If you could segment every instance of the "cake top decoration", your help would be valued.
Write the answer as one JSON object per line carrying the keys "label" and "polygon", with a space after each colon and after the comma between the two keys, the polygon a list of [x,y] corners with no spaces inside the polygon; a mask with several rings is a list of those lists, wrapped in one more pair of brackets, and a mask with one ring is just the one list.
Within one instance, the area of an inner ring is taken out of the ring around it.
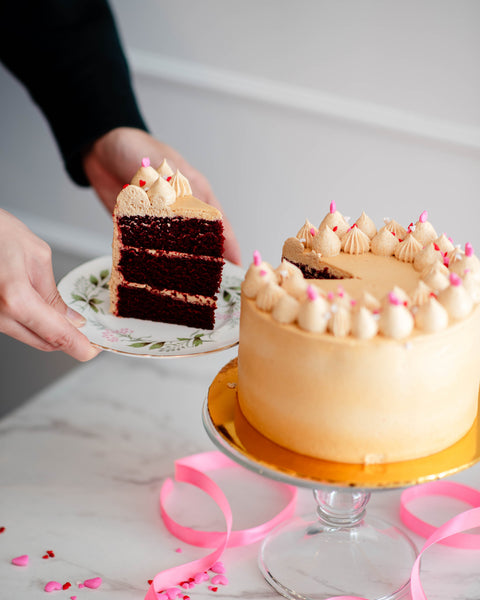
{"label": "cake top decoration", "polygon": [[312,301],[316,300],[318,297],[318,292],[313,285],[308,285],[307,290],[307,295],[309,300]]}
{"label": "cake top decoration", "polygon": [[331,214],[335,213],[336,211],[336,205],[335,201],[332,201],[330,204],[330,206],[329,210]]}
{"label": "cake top decoration", "polygon": [[141,166],[145,167],[149,167],[150,165],[150,159],[147,157],[143,157],[141,161]]}
{"label": "cake top decoration", "polygon": [[421,214],[419,218],[419,222],[422,223],[423,223],[427,222],[428,218],[428,213],[425,209]]}
{"label": "cake top decoration", "polygon": [[261,265],[262,260],[260,252],[257,250],[255,250],[253,254],[253,261],[256,267],[257,265],[257,267]]}
{"label": "cake top decoration", "polygon": [[467,242],[465,245],[465,256],[469,257],[473,256],[474,252],[473,253],[473,248],[471,243]]}

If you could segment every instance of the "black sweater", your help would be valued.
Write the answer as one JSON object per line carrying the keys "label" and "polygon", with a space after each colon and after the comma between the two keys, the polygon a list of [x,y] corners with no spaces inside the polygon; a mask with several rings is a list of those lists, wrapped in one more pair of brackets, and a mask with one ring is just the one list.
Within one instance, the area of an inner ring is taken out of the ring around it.
{"label": "black sweater", "polygon": [[0,0],[1,31],[0,36],[0,60],[25,86],[48,120],[70,176],[79,185],[89,185],[82,166],[82,153],[99,137],[116,127],[125,126],[147,129],[136,102],[126,61],[112,14],[106,0]]}

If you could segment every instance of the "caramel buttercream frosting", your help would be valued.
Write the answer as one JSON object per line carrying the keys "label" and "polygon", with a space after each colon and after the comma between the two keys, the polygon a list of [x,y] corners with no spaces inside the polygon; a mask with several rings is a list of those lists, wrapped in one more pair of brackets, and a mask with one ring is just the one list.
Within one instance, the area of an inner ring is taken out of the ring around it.
{"label": "caramel buttercream frosting", "polygon": [[139,187],[147,191],[156,180],[159,176],[158,172],[150,165],[150,160],[147,158],[143,158],[140,167],[131,180],[131,184]]}
{"label": "caramel buttercream frosting", "polygon": [[363,254],[369,251],[370,247],[370,238],[358,226],[354,225],[347,231],[341,239],[342,250],[346,253],[358,255],[359,254]]}
{"label": "caramel buttercream frosting", "polygon": [[365,306],[361,306],[353,312],[351,319],[351,333],[355,338],[363,340],[368,340],[376,336],[378,332],[378,318]]}
{"label": "caramel buttercream frosting", "polygon": [[421,243],[414,237],[412,233],[409,233],[404,240],[400,242],[395,251],[395,257],[400,260],[404,262],[413,263],[416,255],[421,251],[423,247]]}
{"label": "caramel buttercream frosting", "polygon": [[349,226],[346,220],[342,214],[337,210],[335,202],[331,202],[330,207],[330,211],[324,218],[320,224],[319,229],[326,225],[328,225],[336,235],[340,238],[344,235],[349,228]]}
{"label": "caramel buttercream frosting", "polygon": [[473,301],[471,297],[465,288],[461,279],[456,273],[450,273],[450,285],[438,294],[438,300],[442,306],[446,309],[448,315],[451,320],[461,320],[469,316],[474,306]]}
{"label": "caramel buttercream frosting", "polygon": [[317,292],[313,286],[309,286],[308,289],[307,297],[304,302],[300,304],[297,320],[299,327],[307,331],[314,333],[322,333],[326,331],[329,314],[329,305],[321,295]]}
{"label": "caramel buttercream frosting", "polygon": [[149,197],[143,189],[135,185],[130,184],[125,186],[120,192],[117,197],[115,210],[117,214],[121,214],[125,216],[145,215],[149,213],[151,206]]}
{"label": "caramel buttercream frosting", "polygon": [[395,233],[385,227],[383,227],[373,238],[371,242],[371,250],[373,254],[380,256],[393,256],[399,244],[398,238]]}
{"label": "caramel buttercream frosting", "polygon": [[[283,297],[278,300],[279,307],[286,306],[285,315],[279,310],[279,322],[337,337],[350,337],[364,339],[380,334],[384,337],[401,340],[442,327],[442,310],[429,300],[436,299],[449,316],[449,323],[467,317],[473,305],[480,303],[480,262],[474,254],[471,244],[466,244],[464,252],[458,250],[460,257],[452,263],[447,257],[454,243],[444,234],[438,237],[424,210],[416,223],[404,228],[394,220],[386,220],[386,225],[376,232],[364,211],[352,227],[348,227],[341,239],[331,226],[343,219],[333,202],[329,212],[316,231],[308,218],[296,236],[286,239],[282,253],[283,261],[276,271],[277,283],[295,303]],[[246,280],[259,279],[258,270],[255,275],[247,274]],[[463,286],[455,285],[455,271],[460,282],[464,279]],[[308,248],[307,239],[310,233],[312,247]],[[418,313],[419,326],[415,325],[415,317]]]}
{"label": "caramel buttercream frosting", "polygon": [[372,240],[377,233],[377,229],[372,219],[362,210],[362,213],[355,223],[356,226]]}
{"label": "caramel buttercream frosting", "polygon": [[414,326],[414,319],[411,313],[396,296],[392,291],[388,296],[388,302],[384,303],[384,307],[380,315],[379,324],[379,330],[384,336],[398,340],[406,338],[411,334]]}
{"label": "caramel buttercream frosting", "polygon": [[174,171],[173,170],[168,163],[166,159],[164,159],[157,169],[158,174],[162,177],[166,179],[173,176],[174,175]]}
{"label": "caramel buttercream frosting", "polygon": [[419,329],[427,333],[435,333],[444,329],[448,326],[449,321],[448,312],[433,296],[430,296],[426,302],[421,305],[415,313],[415,326]]}
{"label": "caramel buttercream frosting", "polygon": [[468,271],[463,278],[463,284],[466,290],[469,294],[475,304],[480,304],[480,280],[470,271]]}
{"label": "caramel buttercream frosting", "polygon": [[[135,216],[133,215],[160,217],[171,217],[197,218],[212,221],[222,219],[222,214],[217,208],[202,201],[192,195],[189,181],[182,175],[177,178],[177,190],[171,184],[174,179],[167,176],[167,180],[155,169],[151,166],[149,158],[143,158],[141,166],[132,179],[131,184],[126,184],[117,197],[114,213],[114,217]],[[190,195],[179,195],[187,192]]]}
{"label": "caramel buttercream frosting", "polygon": [[295,298],[303,300],[305,297],[308,284],[299,268],[285,260],[283,260],[280,266],[275,271],[279,278],[281,287],[289,294]]}
{"label": "caramel buttercream frosting", "polygon": [[316,252],[320,254],[320,256],[330,257],[338,255],[340,252],[342,247],[342,243],[340,239],[328,225],[323,225],[318,231],[317,235],[312,239],[312,249]]}
{"label": "caramel buttercream frosting", "polygon": [[418,221],[415,224],[412,234],[415,238],[420,243],[422,247],[431,242],[437,239],[438,236],[435,230],[431,224],[428,220],[428,215],[427,211],[423,211],[420,216]]}
{"label": "caramel buttercream frosting", "polygon": [[277,276],[270,265],[266,262],[262,261],[260,253],[255,251],[254,256],[254,260],[247,270],[244,280],[242,283],[242,290],[245,295],[250,298],[256,298],[259,291],[262,286],[269,282],[277,282]]}
{"label": "caramel buttercream frosting", "polygon": [[445,233],[440,236],[433,242],[439,252],[443,255],[447,254],[454,251],[455,247],[451,240],[447,237]]}
{"label": "caramel buttercream frosting", "polygon": [[398,241],[401,242],[406,236],[408,232],[406,229],[393,219],[385,219],[385,224],[384,229],[390,232],[397,237]]}
{"label": "caramel buttercream frosting", "polygon": [[284,295],[286,295],[286,293],[276,282],[272,281],[268,281],[260,287],[256,296],[256,304],[259,309],[266,311],[271,311],[280,298]]}
{"label": "caramel buttercream frosting", "polygon": [[176,197],[183,197],[192,195],[192,190],[189,182],[187,178],[178,170],[177,170],[170,180],[170,184],[176,193]]}
{"label": "caramel buttercream frosting", "polygon": [[162,177],[158,177],[151,186],[148,192],[148,196],[150,199],[152,206],[155,206],[160,209],[168,206],[174,203],[177,197],[175,191],[169,183]]}
{"label": "caramel buttercream frosting", "polygon": [[439,249],[436,248],[434,242],[429,242],[416,254],[414,258],[413,263],[415,269],[420,272],[424,271],[433,265],[437,261],[443,264],[443,257]]}
{"label": "caramel buttercream frosting", "polygon": [[367,291],[364,290],[360,298],[357,302],[357,307],[365,307],[373,313],[379,313],[381,306],[381,302],[374,296]]}
{"label": "caramel buttercream frosting", "polygon": [[422,280],[433,290],[437,292],[442,290],[448,287],[449,283],[449,270],[442,262],[436,262],[422,274]]}
{"label": "caramel buttercream frosting", "polygon": [[476,277],[480,278],[480,261],[477,256],[475,256],[472,245],[468,242],[465,246],[465,250],[463,255],[460,259],[453,262],[449,266],[451,271],[462,277],[467,273],[470,272]]}
{"label": "caramel buttercream frosting", "polygon": [[311,249],[313,240],[316,236],[318,230],[306,219],[305,223],[297,233],[296,238],[303,242],[306,248]]}
{"label": "caramel buttercream frosting", "polygon": [[351,313],[346,307],[340,306],[335,310],[331,310],[331,314],[329,319],[327,323],[327,327],[328,331],[336,337],[346,337],[349,333],[351,329]]}
{"label": "caramel buttercream frosting", "polygon": [[424,281],[420,280],[417,286],[411,295],[411,300],[412,306],[418,307],[424,304],[429,300],[433,293],[431,289]]}
{"label": "caramel buttercream frosting", "polygon": [[272,314],[273,319],[279,323],[284,324],[293,324],[297,319],[300,308],[300,302],[295,298],[286,293],[280,296],[273,307]]}

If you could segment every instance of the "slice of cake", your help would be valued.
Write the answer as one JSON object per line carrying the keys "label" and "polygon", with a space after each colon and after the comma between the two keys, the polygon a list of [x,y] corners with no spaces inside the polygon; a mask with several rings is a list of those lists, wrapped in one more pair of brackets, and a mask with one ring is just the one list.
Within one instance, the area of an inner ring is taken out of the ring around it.
{"label": "slice of cake", "polygon": [[205,329],[213,329],[217,296],[222,276],[224,239],[222,216],[219,210],[194,197],[188,181],[178,170],[175,174],[164,159],[158,170],[151,167],[149,159],[142,159],[142,165],[129,184],[125,185],[118,196],[113,216],[114,231],[112,247],[112,271],[110,283],[110,310],[115,316],[130,317],[176,324]]}

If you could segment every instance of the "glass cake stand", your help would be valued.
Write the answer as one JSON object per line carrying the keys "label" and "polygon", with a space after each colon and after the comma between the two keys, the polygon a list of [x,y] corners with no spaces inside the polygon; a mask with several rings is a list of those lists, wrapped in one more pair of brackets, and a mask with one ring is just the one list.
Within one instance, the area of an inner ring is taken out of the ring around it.
{"label": "glass cake stand", "polygon": [[323,461],[294,453],[268,440],[251,426],[240,411],[236,396],[237,362],[235,358],[219,372],[210,387],[203,411],[203,421],[209,437],[220,450],[236,462],[259,474],[290,485],[312,489],[316,504],[316,514],[307,518],[298,517],[278,526],[264,539],[259,556],[259,566],[266,580],[277,592],[293,600],[324,600],[333,596],[350,595],[376,600],[392,600],[404,597],[408,592],[409,577],[417,552],[413,543],[401,530],[389,523],[366,514],[366,507],[373,491],[403,488],[448,476],[472,465],[480,459],[480,426],[478,418],[466,436],[449,448],[434,455],[414,460],[387,464],[359,465]]}

